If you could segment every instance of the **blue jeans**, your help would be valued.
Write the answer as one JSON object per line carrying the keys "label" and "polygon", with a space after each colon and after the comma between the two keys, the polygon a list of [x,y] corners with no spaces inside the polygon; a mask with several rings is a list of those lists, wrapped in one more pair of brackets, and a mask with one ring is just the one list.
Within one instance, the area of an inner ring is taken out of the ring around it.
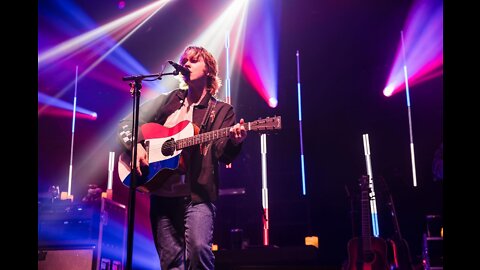
{"label": "blue jeans", "polygon": [[160,197],[152,195],[150,198],[150,218],[155,245],[159,256],[162,270],[171,269],[185,270],[202,269],[214,269],[214,255],[211,249],[213,238],[214,221],[216,213],[216,208],[214,204],[210,202],[202,203],[192,203],[188,197],[180,197],[172,198]]}

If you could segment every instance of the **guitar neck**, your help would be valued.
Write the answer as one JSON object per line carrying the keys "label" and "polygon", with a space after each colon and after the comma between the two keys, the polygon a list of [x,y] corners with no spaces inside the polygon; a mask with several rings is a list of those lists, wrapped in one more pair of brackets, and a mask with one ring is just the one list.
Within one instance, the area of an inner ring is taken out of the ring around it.
{"label": "guitar neck", "polygon": [[[231,127],[228,127],[220,129],[211,131],[195,135],[191,137],[187,138],[179,139],[175,142],[175,146],[176,150],[180,150],[192,146],[217,139],[223,138],[229,136],[229,131]],[[268,117],[264,119],[261,119],[254,121],[242,124],[246,131],[258,131],[265,132],[277,130],[281,129],[281,116],[277,116],[272,118]]]}
{"label": "guitar neck", "polygon": [[371,246],[371,242],[370,237],[372,236],[371,217],[370,199],[369,192],[369,186],[368,179],[366,176],[363,180],[361,194],[361,205],[362,227],[362,236],[363,240],[362,243],[362,247],[364,251],[371,251],[372,247]]}
{"label": "guitar neck", "polygon": [[362,203],[362,214],[361,212],[362,218],[362,237],[364,238],[363,245],[364,250],[370,250],[371,248],[369,239],[372,235],[371,230],[371,222],[370,205],[370,201],[367,193],[367,198],[362,198],[366,196],[361,197]]}
{"label": "guitar neck", "polygon": [[228,128],[223,128],[221,129],[208,132],[199,134],[188,138],[180,139],[176,141],[176,149],[178,150],[182,149],[199,144],[217,139],[227,137],[229,134],[229,129],[232,127],[226,127]]}

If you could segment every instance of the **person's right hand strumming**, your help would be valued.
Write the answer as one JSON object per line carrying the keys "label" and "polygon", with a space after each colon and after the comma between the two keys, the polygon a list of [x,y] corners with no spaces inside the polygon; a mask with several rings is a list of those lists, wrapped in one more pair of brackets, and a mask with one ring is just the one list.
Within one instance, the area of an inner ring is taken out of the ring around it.
{"label": "person's right hand strumming", "polygon": [[137,154],[136,167],[136,171],[139,176],[142,176],[141,167],[149,165],[147,152],[141,143],[138,143],[137,146]]}

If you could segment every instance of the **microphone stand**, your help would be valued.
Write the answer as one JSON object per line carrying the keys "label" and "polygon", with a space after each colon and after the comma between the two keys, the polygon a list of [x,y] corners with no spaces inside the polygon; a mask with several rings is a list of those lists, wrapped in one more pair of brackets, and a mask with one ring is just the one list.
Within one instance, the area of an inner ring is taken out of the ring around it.
{"label": "microphone stand", "polygon": [[142,81],[147,78],[157,77],[152,80],[161,80],[162,76],[167,75],[179,75],[178,70],[170,73],[161,73],[145,75],[135,75],[123,77],[123,81],[134,81],[129,83],[130,87],[131,87],[130,92],[133,98],[132,128],[132,160],[130,165],[131,167],[131,182],[129,188],[128,213],[127,235],[126,270],[132,270],[132,262],[133,246],[135,207],[136,185],[136,181],[137,175],[136,170],[137,148],[138,125],[138,121],[140,98],[140,94],[142,86]]}

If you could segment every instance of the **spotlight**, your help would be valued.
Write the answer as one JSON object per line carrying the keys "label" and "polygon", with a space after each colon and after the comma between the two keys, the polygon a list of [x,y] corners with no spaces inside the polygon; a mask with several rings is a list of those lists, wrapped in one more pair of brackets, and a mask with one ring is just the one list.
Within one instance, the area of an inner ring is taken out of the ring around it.
{"label": "spotlight", "polygon": [[117,3],[118,10],[119,9],[123,9],[125,7],[126,3],[124,0],[119,0]]}
{"label": "spotlight", "polygon": [[273,108],[275,108],[277,106],[278,102],[278,100],[276,98],[272,97],[269,99],[269,106]]}

